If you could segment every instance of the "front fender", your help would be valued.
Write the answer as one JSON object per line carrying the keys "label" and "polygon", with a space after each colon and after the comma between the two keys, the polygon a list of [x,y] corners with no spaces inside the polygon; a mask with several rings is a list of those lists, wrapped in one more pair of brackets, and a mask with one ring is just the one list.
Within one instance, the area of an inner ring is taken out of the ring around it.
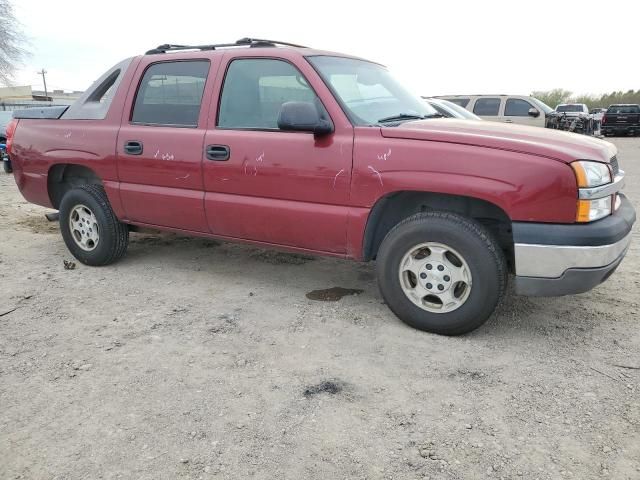
{"label": "front fender", "polygon": [[512,221],[531,221],[553,223],[572,223],[575,219],[577,191],[575,176],[570,166],[562,162],[529,154],[475,146],[418,140],[378,138],[356,141],[352,189],[353,206],[370,208],[381,198],[397,191],[416,191],[442,193],[478,198],[493,204],[503,209]]}

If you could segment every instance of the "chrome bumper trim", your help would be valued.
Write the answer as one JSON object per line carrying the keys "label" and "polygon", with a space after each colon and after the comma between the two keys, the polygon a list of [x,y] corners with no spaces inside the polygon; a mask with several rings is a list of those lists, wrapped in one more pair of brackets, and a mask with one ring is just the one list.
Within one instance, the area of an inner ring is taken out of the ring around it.
{"label": "chrome bumper trim", "polygon": [[552,278],[560,277],[565,271],[571,268],[595,268],[609,265],[626,252],[631,241],[631,231],[624,238],[614,244],[599,246],[581,246],[547,245],[516,243],[514,250],[516,275],[520,276]]}
{"label": "chrome bumper trim", "polygon": [[608,196],[618,192],[624,187],[625,183],[624,177],[626,173],[622,170],[619,170],[612,183],[606,184],[601,186],[589,188],[584,188],[578,189],[578,194],[579,198],[588,200],[600,198]]}

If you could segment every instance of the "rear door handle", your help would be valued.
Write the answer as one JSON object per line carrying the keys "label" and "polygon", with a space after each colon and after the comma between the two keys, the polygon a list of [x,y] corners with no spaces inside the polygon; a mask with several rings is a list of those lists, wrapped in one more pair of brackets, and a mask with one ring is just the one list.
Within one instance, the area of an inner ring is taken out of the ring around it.
{"label": "rear door handle", "polygon": [[507,119],[506,118],[505,123],[513,123],[513,121],[509,119]]}
{"label": "rear door handle", "polygon": [[206,155],[207,159],[215,161],[227,161],[230,157],[230,150],[229,146],[225,145],[208,145],[206,148]]}
{"label": "rear door handle", "polygon": [[127,141],[124,146],[124,150],[127,154],[134,155],[141,155],[143,152],[143,146],[142,142],[138,141],[132,141]]}

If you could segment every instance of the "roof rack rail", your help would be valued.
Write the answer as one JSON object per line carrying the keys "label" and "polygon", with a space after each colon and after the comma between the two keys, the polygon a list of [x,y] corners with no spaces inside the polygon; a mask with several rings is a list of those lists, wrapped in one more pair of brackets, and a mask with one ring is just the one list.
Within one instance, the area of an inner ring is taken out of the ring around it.
{"label": "roof rack rail", "polygon": [[242,46],[253,47],[266,47],[285,46],[297,48],[308,48],[304,46],[291,43],[272,40],[251,38],[247,37],[239,40],[233,43],[204,45],[187,45],[165,44],[159,46],[146,52],[146,55],[161,54],[172,51],[191,50],[199,50],[201,51],[214,50],[218,48],[225,48]]}

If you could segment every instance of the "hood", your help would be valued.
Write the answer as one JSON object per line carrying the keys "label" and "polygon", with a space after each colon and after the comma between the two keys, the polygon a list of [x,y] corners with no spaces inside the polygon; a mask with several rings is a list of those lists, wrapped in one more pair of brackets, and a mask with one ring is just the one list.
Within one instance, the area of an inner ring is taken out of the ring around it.
{"label": "hood", "polygon": [[588,136],[539,127],[532,127],[488,121],[465,120],[449,118],[445,119],[434,119],[406,122],[397,127],[381,127],[382,136],[388,138],[399,138],[462,144],[513,151],[551,158],[566,163],[578,160],[593,160],[607,162],[617,153],[616,147],[611,143]]}

